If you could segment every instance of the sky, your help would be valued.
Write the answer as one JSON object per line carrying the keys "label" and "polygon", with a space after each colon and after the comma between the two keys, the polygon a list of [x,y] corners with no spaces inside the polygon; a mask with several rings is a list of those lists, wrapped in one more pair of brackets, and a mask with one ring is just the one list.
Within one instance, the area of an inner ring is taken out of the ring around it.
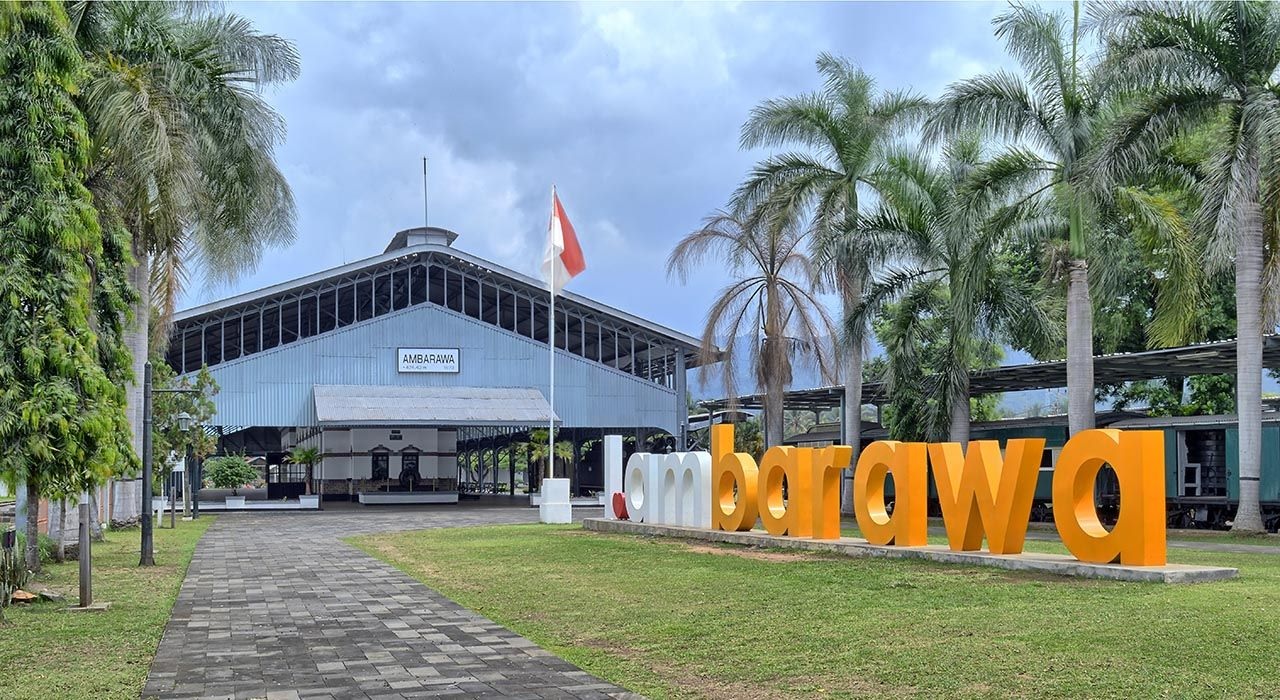
{"label": "sky", "polygon": [[456,247],[517,270],[536,275],[545,238],[551,185],[555,184],[581,241],[588,267],[569,289],[689,334],[699,335],[712,297],[729,279],[713,262],[685,284],[668,279],[663,265],[672,246],[724,203],[754,163],[768,153],[738,149],[738,131],[753,106],[766,99],[804,93],[820,87],[813,60],[824,51],[847,57],[875,77],[884,89],[911,89],[933,97],[957,79],[994,69],[1007,61],[989,25],[1003,3],[882,3],[829,4],[399,3],[230,3],[228,10],[249,17],[258,29],[294,41],[301,56],[302,77],[265,95],[287,122],[288,135],[276,158],[292,188],[298,209],[297,238],[291,247],[267,251],[255,271],[228,285],[192,284],[180,306],[185,308],[291,279],[381,253],[395,231],[423,224],[422,156],[429,157],[429,223],[461,233]]}

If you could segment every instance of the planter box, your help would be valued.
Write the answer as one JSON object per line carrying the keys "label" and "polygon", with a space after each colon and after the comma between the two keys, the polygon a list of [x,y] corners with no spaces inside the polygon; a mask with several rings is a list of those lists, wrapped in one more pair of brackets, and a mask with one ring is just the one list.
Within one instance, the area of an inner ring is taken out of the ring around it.
{"label": "planter box", "polygon": [[299,497],[300,505],[304,508],[319,508],[319,495],[300,495]]}
{"label": "planter box", "polygon": [[228,509],[239,508],[245,508],[245,496],[227,496],[225,499],[226,506]]}

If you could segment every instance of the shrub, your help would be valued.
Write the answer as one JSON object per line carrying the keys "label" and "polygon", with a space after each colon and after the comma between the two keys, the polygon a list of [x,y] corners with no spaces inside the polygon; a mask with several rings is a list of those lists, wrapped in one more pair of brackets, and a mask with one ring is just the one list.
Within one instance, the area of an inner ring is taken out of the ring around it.
{"label": "shrub", "polygon": [[31,575],[24,562],[22,543],[23,539],[11,530],[0,534],[4,544],[13,546],[0,546],[0,619],[3,619],[3,608],[10,604],[13,593],[27,584]]}
{"label": "shrub", "polygon": [[258,472],[249,464],[244,456],[226,455],[206,460],[204,467],[204,476],[215,488],[232,488],[233,494],[238,494],[238,488],[258,478]]}

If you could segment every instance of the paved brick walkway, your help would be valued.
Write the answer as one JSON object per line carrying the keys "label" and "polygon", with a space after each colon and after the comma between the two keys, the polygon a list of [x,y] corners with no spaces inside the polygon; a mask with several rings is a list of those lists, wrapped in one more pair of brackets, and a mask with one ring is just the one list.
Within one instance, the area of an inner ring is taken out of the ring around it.
{"label": "paved brick walkway", "polygon": [[340,537],[363,533],[486,524],[536,521],[536,511],[528,508],[462,506],[412,510],[350,509],[320,513],[222,514],[199,544],[152,665],[143,698],[406,698],[429,697],[578,698],[636,697],[573,666],[514,633],[454,603],[405,574],[339,541]]}

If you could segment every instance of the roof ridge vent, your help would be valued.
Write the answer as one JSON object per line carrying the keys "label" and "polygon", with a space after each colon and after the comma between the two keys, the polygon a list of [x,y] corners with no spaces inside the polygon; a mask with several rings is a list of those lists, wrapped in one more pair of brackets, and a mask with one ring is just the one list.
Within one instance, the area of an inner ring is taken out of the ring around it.
{"label": "roof ridge vent", "polygon": [[453,242],[458,238],[459,234],[445,228],[431,226],[427,227],[416,227],[403,230],[396,233],[383,253],[408,247],[422,245],[429,245],[452,246]]}

